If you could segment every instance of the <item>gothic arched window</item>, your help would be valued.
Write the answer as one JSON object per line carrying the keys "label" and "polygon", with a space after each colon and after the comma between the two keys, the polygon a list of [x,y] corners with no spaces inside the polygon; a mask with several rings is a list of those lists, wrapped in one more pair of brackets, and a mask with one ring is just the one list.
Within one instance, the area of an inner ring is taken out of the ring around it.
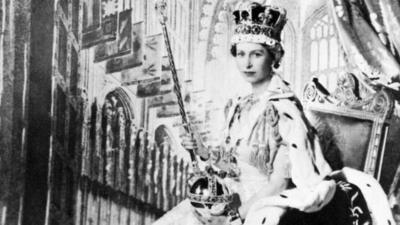
{"label": "gothic arched window", "polygon": [[106,96],[105,102],[103,106],[102,117],[102,142],[101,144],[105,161],[105,176],[105,180],[107,184],[117,189],[125,190],[127,185],[127,161],[129,153],[130,125],[129,112],[121,98],[115,91]]}
{"label": "gothic arched window", "polygon": [[115,189],[123,191],[127,191],[129,181],[128,174],[130,149],[132,145],[131,140],[135,128],[133,124],[133,117],[132,110],[122,90],[118,89],[107,94],[102,107],[99,107],[95,101],[91,107],[90,130],[88,135],[89,139],[89,149],[86,158],[85,167],[86,173],[91,179],[96,180]]}
{"label": "gothic arched window", "polygon": [[327,13],[326,7],[323,7],[311,16],[306,23],[304,31],[304,38],[305,42],[303,55],[305,60],[303,63],[303,86],[309,81],[311,77],[317,77],[322,84],[331,92],[335,88],[338,74],[346,68],[346,64],[344,60],[342,49],[340,47],[333,22],[332,18]]}

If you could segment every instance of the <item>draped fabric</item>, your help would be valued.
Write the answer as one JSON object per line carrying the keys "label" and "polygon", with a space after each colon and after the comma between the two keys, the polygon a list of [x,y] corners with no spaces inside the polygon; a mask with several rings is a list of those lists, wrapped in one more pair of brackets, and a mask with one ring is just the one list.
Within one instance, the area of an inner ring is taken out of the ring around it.
{"label": "draped fabric", "polygon": [[387,85],[396,82],[400,82],[400,59],[399,55],[400,45],[400,2],[395,0],[328,0],[328,4],[329,10],[333,18],[341,45],[347,57],[348,62],[357,68],[369,78],[382,84]]}

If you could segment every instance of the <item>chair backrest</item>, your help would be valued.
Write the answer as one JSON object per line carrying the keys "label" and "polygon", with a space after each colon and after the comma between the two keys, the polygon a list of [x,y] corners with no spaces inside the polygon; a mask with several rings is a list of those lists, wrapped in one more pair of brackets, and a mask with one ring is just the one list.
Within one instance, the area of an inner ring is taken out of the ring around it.
{"label": "chair backrest", "polygon": [[[394,144],[388,145],[389,129],[392,125],[390,120],[393,113],[394,103],[392,96],[388,91],[382,88],[376,91],[362,85],[356,77],[356,76],[350,73],[346,73],[339,76],[336,90],[331,94],[315,79],[305,86],[303,98],[306,114],[312,125],[316,128],[324,150],[325,157],[330,164],[335,169],[340,169],[344,166],[357,169],[373,176],[381,182],[382,174],[388,175],[386,170],[383,165],[388,160],[385,156],[388,152],[388,148],[392,148]],[[385,184],[381,183],[387,191],[393,178],[395,169],[394,169],[390,179],[388,178]],[[389,140],[394,141],[394,137]]]}

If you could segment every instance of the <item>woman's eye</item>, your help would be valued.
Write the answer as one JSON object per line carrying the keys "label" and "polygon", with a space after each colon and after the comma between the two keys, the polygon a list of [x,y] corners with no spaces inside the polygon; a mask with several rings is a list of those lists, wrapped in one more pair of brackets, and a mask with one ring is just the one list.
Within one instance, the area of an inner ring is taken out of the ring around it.
{"label": "woman's eye", "polygon": [[244,52],[238,52],[237,56],[243,57],[245,55]]}
{"label": "woman's eye", "polygon": [[264,54],[260,53],[255,53],[253,54],[257,57],[260,57]]}

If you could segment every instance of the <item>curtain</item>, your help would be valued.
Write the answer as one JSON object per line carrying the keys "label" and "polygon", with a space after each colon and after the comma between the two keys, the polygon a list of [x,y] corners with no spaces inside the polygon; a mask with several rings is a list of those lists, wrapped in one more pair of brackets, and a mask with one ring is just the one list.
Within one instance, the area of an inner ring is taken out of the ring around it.
{"label": "curtain", "polygon": [[348,62],[357,68],[373,81],[386,85],[400,84],[400,59],[399,55],[400,47],[400,2],[397,0],[328,0],[328,7],[335,24],[340,42],[347,58]]}

